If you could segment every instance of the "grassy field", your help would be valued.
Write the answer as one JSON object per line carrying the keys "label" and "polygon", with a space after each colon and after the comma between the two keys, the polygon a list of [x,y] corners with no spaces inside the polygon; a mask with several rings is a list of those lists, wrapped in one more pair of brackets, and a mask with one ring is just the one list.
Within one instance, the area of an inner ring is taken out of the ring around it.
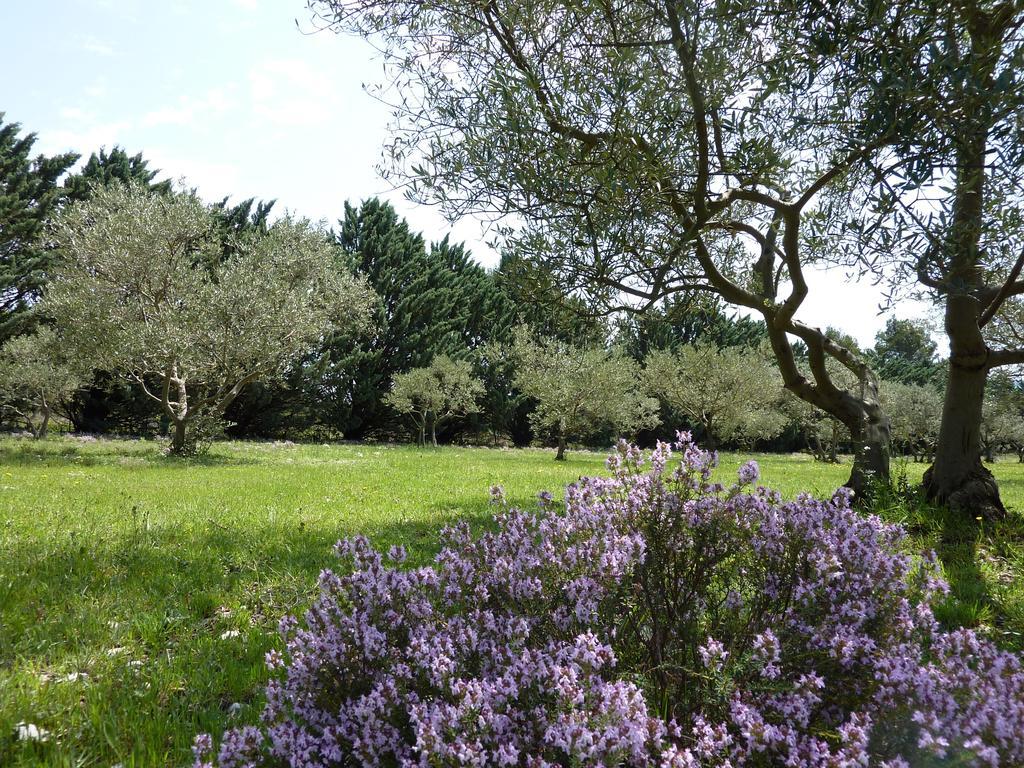
{"label": "grassy field", "polygon": [[[331,545],[340,537],[363,532],[381,545],[404,543],[414,563],[428,561],[436,549],[438,529],[459,518],[483,524],[489,514],[487,486],[500,482],[513,502],[526,505],[541,488],[556,491],[579,476],[603,472],[603,454],[573,452],[566,463],[554,463],[551,451],[361,446],[305,446],[241,443],[218,444],[205,459],[189,463],[163,457],[158,443],[43,441],[0,439],[0,766],[159,766],[188,764],[192,735],[256,719],[264,678],[262,655],[276,643],[275,625],[282,614],[302,610],[312,594],[317,572],[332,565]],[[1024,558],[1019,515],[1001,529],[954,536],[896,504],[884,513],[911,526],[917,543],[943,548],[960,601],[949,609],[954,620],[992,625],[1012,642],[1024,625],[1024,601],[1020,597]],[[826,494],[844,481],[849,467],[819,465],[802,456],[758,456],[765,482],[790,496],[801,489]],[[995,467],[1009,505],[1024,510],[1024,466],[1006,460]],[[21,721],[49,731],[47,742],[19,741],[14,734]],[[746,456],[724,455],[721,472],[731,475]],[[920,478],[920,464],[905,467],[910,481]]]}

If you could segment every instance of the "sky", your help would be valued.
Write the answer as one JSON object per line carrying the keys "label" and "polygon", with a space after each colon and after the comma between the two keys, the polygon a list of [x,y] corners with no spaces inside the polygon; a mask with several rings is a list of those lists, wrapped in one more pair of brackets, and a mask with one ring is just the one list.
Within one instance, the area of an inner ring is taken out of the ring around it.
{"label": "sky", "polygon": [[[72,150],[87,156],[101,147],[120,145],[131,154],[141,151],[163,177],[183,179],[209,200],[274,199],[280,209],[332,224],[343,215],[345,200],[355,203],[374,196],[388,199],[415,230],[436,241],[451,231],[453,239],[465,241],[481,264],[491,267],[498,259],[480,222],[467,218],[450,225],[437,208],[410,203],[376,173],[389,124],[389,109],[364,92],[363,85],[382,78],[382,64],[371,47],[359,38],[315,30],[303,0],[61,0],[26,2],[0,0],[0,67],[0,113],[38,135],[36,150],[48,154]],[[879,314],[880,292],[835,270],[808,276],[812,291],[797,316],[812,326],[837,326],[869,346],[887,317]],[[892,310],[897,317],[923,317],[927,309],[921,305],[906,303]]]}

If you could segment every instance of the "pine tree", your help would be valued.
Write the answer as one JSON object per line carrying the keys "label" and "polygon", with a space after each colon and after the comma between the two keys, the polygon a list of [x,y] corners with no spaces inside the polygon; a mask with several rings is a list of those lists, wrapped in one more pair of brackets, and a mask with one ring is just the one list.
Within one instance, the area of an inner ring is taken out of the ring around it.
{"label": "pine tree", "polygon": [[452,244],[447,237],[428,246],[421,235],[413,232],[388,203],[372,198],[357,208],[348,204],[336,238],[356,269],[380,297],[370,332],[365,338],[328,344],[309,381],[313,396],[326,404],[328,422],[349,436],[362,437],[385,426],[391,417],[382,400],[396,374],[429,365],[434,358],[443,355],[476,363],[479,351],[490,341],[510,334],[515,315],[507,299],[498,289],[491,275],[473,260],[463,244]]}
{"label": "pine tree", "polygon": [[50,157],[30,155],[37,138],[34,133],[22,134],[19,123],[4,123],[4,113],[0,113],[0,342],[26,328],[26,311],[38,297],[53,255],[42,239],[46,222],[62,201],[63,195],[57,181],[78,158],[73,152]]}
{"label": "pine tree", "polygon": [[889,318],[884,329],[878,332],[874,348],[866,353],[869,360],[881,378],[906,384],[934,385],[942,383],[944,366],[938,359],[937,346],[926,327],[918,322],[906,319]]}
{"label": "pine tree", "polygon": [[247,233],[266,233],[270,224],[270,215],[277,200],[258,201],[254,198],[248,198],[234,205],[229,204],[229,198],[226,197],[212,206],[214,218],[222,233],[223,247],[223,254],[225,258],[235,252],[237,239]]}
{"label": "pine tree", "polygon": [[138,182],[146,185],[153,191],[164,195],[171,191],[172,185],[169,179],[153,182],[160,170],[151,170],[147,161],[140,152],[131,156],[121,147],[115,145],[109,153],[103,148],[93,153],[80,171],[69,176],[64,183],[66,195],[72,201],[88,200],[92,195],[92,188],[96,185],[104,186],[114,181],[125,183]]}
{"label": "pine tree", "polygon": [[371,322],[371,330],[363,339],[335,341],[329,345],[319,367],[320,375],[315,383],[323,399],[329,420],[347,435],[363,436],[380,425],[385,414],[382,399],[395,373],[427,365],[432,358],[431,347],[437,345],[447,347],[441,340],[442,330],[434,325],[430,278],[426,247],[422,236],[411,232],[406,222],[401,220],[390,205],[371,198],[356,209],[347,202],[336,240],[380,298]]}

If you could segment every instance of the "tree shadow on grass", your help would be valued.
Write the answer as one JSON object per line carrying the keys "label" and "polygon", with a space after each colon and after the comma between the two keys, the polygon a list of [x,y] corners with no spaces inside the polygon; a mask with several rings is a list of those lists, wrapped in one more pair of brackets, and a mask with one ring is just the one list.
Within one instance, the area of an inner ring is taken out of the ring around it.
{"label": "tree shadow on grass", "polygon": [[[58,744],[40,746],[39,758],[73,761],[86,754],[96,764],[112,764],[130,755],[145,764],[187,764],[192,736],[202,730],[218,731],[237,722],[228,711],[234,702],[258,709],[266,676],[262,654],[281,643],[274,632],[282,615],[303,615],[317,593],[317,577],[323,569],[345,569],[331,550],[338,538],[366,534],[381,552],[398,543],[409,549],[409,568],[431,563],[438,549],[440,524],[464,514],[475,528],[486,525],[488,506],[474,499],[463,506],[424,510],[422,519],[310,526],[297,519],[252,528],[210,520],[183,532],[171,526],[134,529],[117,536],[12,541],[2,553],[6,582],[0,588],[0,685],[31,686],[41,673],[86,672],[90,679],[83,690],[93,714],[59,697],[62,689],[49,684],[0,706],[0,727],[27,719],[64,732]],[[22,745],[10,743],[7,757],[15,762]],[[166,725],[138,725],[152,717]],[[5,763],[3,737],[0,733],[0,763]],[[152,681],[152,688],[141,688],[140,679]],[[238,628],[242,637],[223,639]],[[256,719],[255,709],[246,713],[247,722]]]}
{"label": "tree shadow on grass", "polygon": [[946,627],[977,627],[992,620],[994,607],[989,586],[978,562],[981,527],[973,521],[965,521],[943,509],[935,511],[942,516],[941,531],[936,554],[942,564],[945,577],[949,583],[950,591],[948,598],[935,607],[937,617]]}
{"label": "tree shadow on grass", "polygon": [[233,455],[207,454],[186,458],[167,455],[162,444],[157,442],[141,441],[127,449],[124,441],[103,441],[79,444],[22,439],[15,441],[0,441],[0,465],[14,466],[53,467],[110,466],[138,463],[150,466],[181,468],[229,466],[236,465],[254,465],[260,463],[256,458]]}
{"label": "tree shadow on grass", "polygon": [[[1024,561],[1024,518],[1012,511],[1004,520],[993,522],[967,520],[944,509],[936,509],[935,514],[939,516],[940,532],[937,553],[950,588],[949,597],[936,608],[936,615],[947,628],[988,626],[995,629],[1001,637],[1000,643],[1020,649],[1024,646],[1024,613],[1017,604],[1022,594],[1009,592],[998,581],[1005,580],[1019,588],[1022,574],[1017,570]],[[1005,564],[1005,572],[999,573],[999,562]]]}
{"label": "tree shadow on grass", "polygon": [[[65,649],[109,641],[100,625],[83,634],[83,625],[102,613],[107,621],[132,622],[148,613],[198,622],[209,620],[223,601],[243,602],[253,614],[274,626],[282,614],[302,611],[315,589],[317,577],[324,568],[344,568],[332,552],[338,539],[364,534],[381,553],[394,544],[406,547],[409,567],[431,564],[440,547],[442,529],[465,520],[475,534],[495,528],[493,517],[499,510],[484,493],[465,493],[388,518],[305,519],[298,517],[257,524],[212,516],[185,529],[134,517],[129,529],[83,533],[75,530],[44,537],[8,540],[3,553],[7,583],[0,585],[0,623],[7,625],[0,642],[0,667],[14,657],[51,656]],[[536,509],[536,497],[520,493],[509,498],[509,504],[527,510]]]}
{"label": "tree shadow on grass", "polygon": [[[242,601],[253,611],[275,622],[282,614],[304,609],[304,601],[315,593],[317,576],[325,568],[344,568],[333,552],[333,545],[342,538],[365,534],[376,549],[385,553],[392,544],[407,548],[409,566],[429,565],[439,550],[441,529],[465,519],[477,533],[492,526],[493,507],[475,500],[456,506],[426,508],[417,519],[349,521],[333,526],[320,521],[309,525],[300,520],[246,527],[242,524],[224,524],[212,518],[186,532],[169,525],[138,525],[120,534],[82,535],[74,530],[56,539],[17,539],[6,542],[2,552],[7,583],[0,585],[0,622],[6,626],[0,641],[0,668],[14,656],[59,653],[63,644],[77,645],[84,640],[80,620],[101,614],[114,621],[131,620],[148,612],[199,621],[210,618],[220,601]],[[22,633],[40,638],[36,648],[22,645]]]}

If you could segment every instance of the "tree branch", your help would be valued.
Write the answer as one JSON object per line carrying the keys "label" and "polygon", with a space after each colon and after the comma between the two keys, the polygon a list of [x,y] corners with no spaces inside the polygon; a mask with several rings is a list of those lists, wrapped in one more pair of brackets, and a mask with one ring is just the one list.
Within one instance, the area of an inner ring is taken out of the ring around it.
{"label": "tree branch", "polygon": [[979,328],[984,328],[993,318],[1008,297],[1024,292],[1024,282],[1017,282],[1024,264],[1024,251],[1021,251],[1007,278],[991,301],[987,304],[978,321]]}
{"label": "tree branch", "polygon": [[1002,366],[1024,364],[1024,348],[1016,349],[990,350],[986,362],[986,366],[988,370]]}

